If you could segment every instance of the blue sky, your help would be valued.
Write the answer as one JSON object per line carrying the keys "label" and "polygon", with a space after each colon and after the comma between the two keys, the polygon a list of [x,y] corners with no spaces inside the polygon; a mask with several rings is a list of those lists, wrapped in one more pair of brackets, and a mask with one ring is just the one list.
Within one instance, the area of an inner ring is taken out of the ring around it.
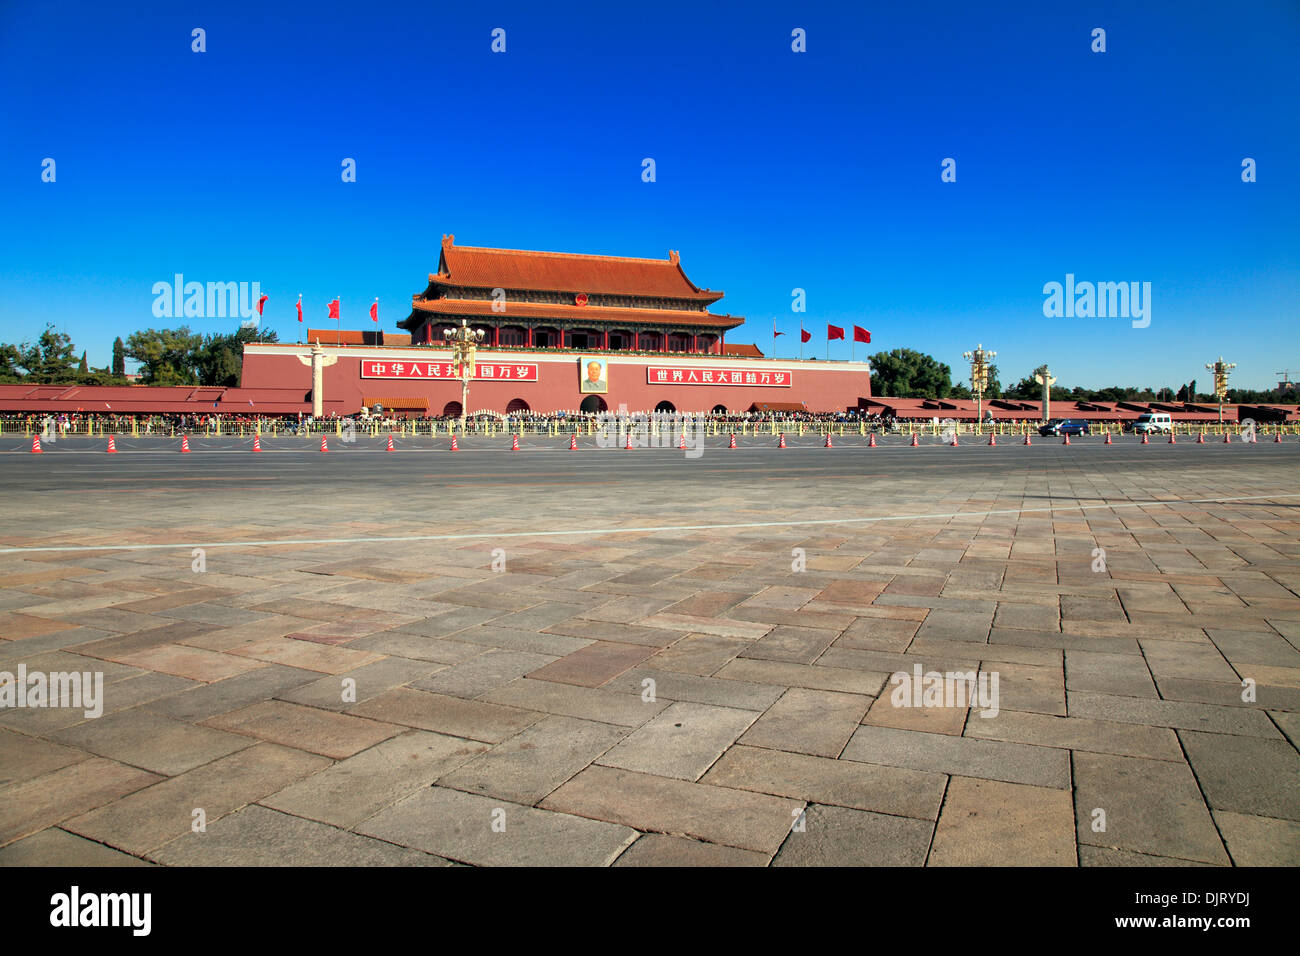
{"label": "blue sky", "polygon": [[[856,353],[912,346],[955,366],[977,342],[997,351],[1004,384],[1049,361],[1062,384],[1209,385],[1204,364],[1221,354],[1238,365],[1233,385],[1269,388],[1284,367],[1300,373],[1297,304],[1300,300],[1300,70],[1300,5],[1282,0],[1230,3],[586,4],[145,4],[53,3],[0,4],[0,341],[33,340],[48,321],[69,332],[94,364],[107,364],[113,337],[170,322],[153,317],[151,285],[180,273],[195,281],[258,281],[269,296],[265,323],[293,342],[298,292],[309,320],[324,326],[327,300],[341,295],[345,328],[369,325],[363,312],[378,295],[384,327],[392,328],[435,266],[443,232],[461,244],[656,257],[677,249],[692,280],[728,293],[717,308],[748,318],[729,341],[755,341],[770,354],[774,318],[784,356],[799,346],[790,290],[806,289],[810,355],[826,356],[825,323],[865,325],[875,338]],[[1124,318],[1044,318],[1042,285],[1070,273],[1079,280],[1152,283],[1151,326],[1137,330]],[[1256,159],[1258,182],[1241,182],[1242,158]],[[207,53],[191,52],[192,28],[206,29]],[[807,53],[790,51],[793,28],[807,30]],[[357,183],[340,181],[344,157],[357,160]],[[956,159],[957,182],[940,182],[940,162]],[[202,332],[233,328],[234,321],[192,320]],[[506,53],[489,51],[494,27],[506,29]],[[1107,52],[1090,52],[1093,28],[1106,29]],[[56,159],[57,182],[40,182],[43,158]],[[656,160],[657,182],[641,182],[644,157]],[[849,358],[849,343],[834,342],[831,358]]]}

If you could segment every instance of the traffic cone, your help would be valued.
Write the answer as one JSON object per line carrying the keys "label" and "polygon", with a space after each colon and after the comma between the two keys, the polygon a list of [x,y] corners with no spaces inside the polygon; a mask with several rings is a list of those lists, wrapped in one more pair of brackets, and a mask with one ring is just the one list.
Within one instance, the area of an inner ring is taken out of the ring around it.
{"label": "traffic cone", "polygon": [[1026,431],[1023,444],[1026,446],[1031,446],[1032,444],[1030,434]]}
{"label": "traffic cone", "polygon": [[188,437],[183,434],[181,450],[180,448],[181,453],[190,453],[191,450],[188,443]]}
{"label": "traffic cone", "polygon": [[577,437],[577,432],[571,434],[571,438],[569,448],[569,450],[578,450]]}
{"label": "traffic cone", "polygon": [[827,433],[824,448],[832,448],[833,446],[831,435],[829,431]]}
{"label": "traffic cone", "polygon": [[996,446],[995,434],[991,432],[989,437],[988,446],[992,447]]}
{"label": "traffic cone", "polygon": [[1273,443],[1281,443],[1282,441],[1280,431],[1275,433],[1275,437]]}
{"label": "traffic cone", "polygon": [[1149,444],[1149,437],[1148,433],[1144,432],[1142,438],[1141,444]]}
{"label": "traffic cone", "polygon": [[633,450],[633,446],[631,438],[631,432],[630,427],[627,432],[624,450]]}
{"label": "traffic cone", "polygon": [[110,435],[108,439],[108,445],[106,451],[109,454],[113,454],[118,453],[115,444],[114,435]]}
{"label": "traffic cone", "polygon": [[386,451],[391,452],[395,451],[394,444],[393,435],[390,433],[387,439]]}
{"label": "traffic cone", "polygon": [[738,448],[737,447],[736,439],[734,433],[730,433],[729,448],[732,449]]}
{"label": "traffic cone", "polygon": [[910,447],[918,447],[919,445],[918,437],[917,433],[913,432]]}
{"label": "traffic cone", "polygon": [[1258,443],[1257,434],[1252,430],[1251,436],[1250,443]]}
{"label": "traffic cone", "polygon": [[871,432],[869,439],[868,447],[878,447],[875,439],[875,434]]}
{"label": "traffic cone", "polygon": [[454,432],[451,436],[451,442],[449,450],[454,452],[459,451],[457,438]]}
{"label": "traffic cone", "polygon": [[1171,430],[1168,442],[1170,444],[1176,444],[1175,434]]}
{"label": "traffic cone", "polygon": [[678,446],[679,450],[686,450],[687,447],[686,442],[684,430],[680,434]]}
{"label": "traffic cone", "polygon": [[783,431],[780,435],[780,439],[777,447],[783,449],[787,447],[785,439],[785,435]]}
{"label": "traffic cone", "polygon": [[321,442],[320,451],[323,453],[328,452],[326,437],[324,434],[321,438]]}
{"label": "traffic cone", "polygon": [[954,429],[952,436],[952,440],[949,444],[953,447],[958,447],[959,443],[956,431]]}
{"label": "traffic cone", "polygon": [[1225,431],[1223,438],[1223,443],[1231,443],[1230,433]]}
{"label": "traffic cone", "polygon": [[512,434],[512,444],[511,451],[519,451],[518,437],[516,434]]}
{"label": "traffic cone", "polygon": [[1198,444],[1205,444],[1205,434],[1202,430],[1198,435],[1196,442]]}
{"label": "traffic cone", "polygon": [[1113,444],[1111,435],[1108,431],[1105,437],[1104,444],[1109,445]]}
{"label": "traffic cone", "polygon": [[1069,434],[1064,434],[1063,445],[1071,445]]}
{"label": "traffic cone", "polygon": [[41,454],[44,453],[40,444],[39,435],[34,434],[31,449],[31,453],[36,454]]}

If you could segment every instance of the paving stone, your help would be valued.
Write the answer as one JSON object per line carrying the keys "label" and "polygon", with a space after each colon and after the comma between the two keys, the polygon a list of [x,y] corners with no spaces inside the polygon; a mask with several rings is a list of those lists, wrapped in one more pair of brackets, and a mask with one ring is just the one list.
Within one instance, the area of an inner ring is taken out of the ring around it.
{"label": "paving stone", "polygon": [[792,830],[773,860],[772,866],[918,866],[923,864],[933,827],[931,822],[835,806],[812,805],[806,809],[802,830]]}
{"label": "paving stone", "polygon": [[0,867],[140,867],[152,865],[145,861],[55,827],[50,827],[24,839],[13,842],[0,850]]}
{"label": "paving stone", "polygon": [[1076,860],[1072,801],[1068,791],[983,779],[955,776],[950,780],[927,863],[932,866],[1075,866]]}
{"label": "paving stone", "polygon": [[712,635],[688,635],[671,646],[655,653],[649,663],[658,669],[708,676],[751,646],[750,642],[740,639],[719,637]]}
{"label": "paving stone", "polygon": [[1049,631],[1059,628],[1060,614],[1058,605],[1054,602],[1050,605],[1040,605],[999,602],[993,623],[999,627]]}
{"label": "paving stone", "polygon": [[1062,789],[1069,789],[1069,754],[1052,748],[863,725],[854,733],[841,758],[882,765]]}
{"label": "paving stone", "polygon": [[1217,733],[1272,738],[1279,737],[1277,730],[1262,712],[1230,707],[1175,701],[1140,699],[1070,691],[1067,695],[1069,714],[1073,716],[1192,730],[1203,730]]}
{"label": "paving stone", "polygon": [[755,659],[793,662],[810,665],[824,652],[839,635],[838,630],[780,625],[773,628],[767,635],[752,643],[743,651],[741,656]]}
{"label": "paving stone", "polygon": [[723,679],[772,684],[787,687],[798,687],[874,696],[882,690],[889,675],[882,672],[863,672],[847,669],[785,662],[747,659],[736,659],[719,670],[715,676]]}
{"label": "paving stone", "polygon": [[512,866],[598,866],[611,864],[638,835],[626,826],[530,807],[441,787],[431,787],[422,789],[360,825],[357,831],[403,846],[415,847],[456,861],[479,865]]}
{"label": "paving stone", "polygon": [[1078,846],[1079,865],[1086,867],[1208,867],[1216,864],[1139,853],[1107,847],[1082,846]]}
{"label": "paving stone", "polygon": [[7,730],[0,730],[0,789],[21,782],[29,780],[89,758],[89,754],[77,749],[63,746],[48,741]]}
{"label": "paving stone", "polygon": [[490,646],[461,641],[457,639],[437,638],[405,633],[399,630],[389,630],[351,642],[348,648],[410,659],[427,661],[448,665],[460,663],[487,652]]}
{"label": "paving stone", "polygon": [[618,692],[613,688],[589,688],[526,678],[521,678],[481,696],[479,700],[530,710],[627,727],[637,727],[654,717],[669,704],[664,701],[650,702]]}
{"label": "paving stone", "polygon": [[228,866],[237,867],[326,866],[358,867],[379,866],[443,866],[451,864],[442,858],[258,806],[252,805],[219,820],[204,833],[190,833],[153,852],[150,858],[169,866]]}
{"label": "paving stone", "polygon": [[402,688],[396,688],[368,701],[358,703],[353,709],[353,714],[392,724],[402,725],[490,743],[498,743],[511,737],[542,718],[542,714],[513,707]]}
{"label": "paving stone", "polygon": [[686,780],[697,780],[718,757],[729,746],[754,722],[756,715],[751,711],[687,702],[676,702],[614,746],[598,760],[601,765]]}
{"label": "paving stone", "polygon": [[756,641],[773,629],[770,625],[695,615],[658,613],[637,622],[643,626],[673,630],[689,633],[701,633]]}
{"label": "paving stone", "polygon": [[782,689],[768,684],[676,673],[641,667],[624,673],[607,685],[607,689],[643,696],[651,690],[646,680],[652,681],[655,699],[671,701],[681,700],[749,710],[764,711],[781,696]]}
{"label": "paving stone", "polygon": [[282,692],[320,679],[319,672],[276,665],[267,665],[245,673],[208,684],[192,687],[149,702],[143,705],[148,711],[179,720],[197,722],[218,714],[225,713],[273,697]]}
{"label": "paving stone", "polygon": [[106,759],[94,758],[69,765],[34,778],[0,788],[0,846],[35,833],[75,815],[147,786],[161,779],[158,775]]}
{"label": "paving stone", "polygon": [[[1212,809],[1300,821],[1300,756],[1288,742],[1182,730],[1179,734],[1193,770]],[[1276,785],[1281,781],[1289,782],[1282,786]]]}
{"label": "paving stone", "polygon": [[874,700],[862,723],[874,726],[887,727],[903,730],[912,730],[961,736],[968,719],[969,707],[924,706],[920,707],[896,704],[891,693],[886,692]]}
{"label": "paving stone", "polygon": [[[680,837],[649,833],[640,836],[613,864],[618,867],[633,866],[668,867],[727,867],[766,866],[769,860],[766,854]],[[3,852],[0,852],[0,865],[3,865]]]}
{"label": "paving stone", "polygon": [[402,731],[400,727],[348,714],[340,714],[280,701],[265,701],[242,709],[208,719],[203,725],[232,732],[337,759],[348,757]]}
{"label": "paving stone", "polygon": [[593,620],[573,619],[547,627],[546,633],[568,636],[593,641],[639,645],[658,648],[672,645],[687,635],[688,631]]}
{"label": "paving stone", "polygon": [[428,787],[441,776],[456,769],[489,749],[488,745],[467,739],[420,731],[407,731],[259,799],[262,804],[280,811],[344,828],[350,828],[423,787]]}
{"label": "paving stone", "polygon": [[1067,690],[1090,692],[1117,696],[1157,698],[1158,693],[1144,657],[1124,654],[1111,654],[1071,649],[1064,651],[1065,659],[1065,678]]}
{"label": "paving stone", "polygon": [[650,657],[654,652],[654,648],[638,645],[598,642],[571,653],[560,659],[537,666],[526,674],[531,678],[589,687],[599,687]]}
{"label": "paving stone", "polygon": [[[1292,820],[1282,820],[1269,817],[1248,815],[1216,810],[1213,815],[1234,864],[1238,866],[1261,866],[1294,867],[1300,856],[1300,824]],[[0,852],[0,865],[4,855]]]}
{"label": "paving stone", "polygon": [[828,757],[838,757],[874,700],[864,696],[812,690],[796,687],[790,689],[742,735],[740,742],[748,745]]}
{"label": "paving stone", "polygon": [[[1190,769],[1181,763],[1132,757],[1078,752],[1073,755],[1077,839],[1079,843],[1220,865],[1230,862]],[[1093,832],[1096,808],[1105,811],[1105,832]]]}
{"label": "paving stone", "polygon": [[90,812],[64,822],[64,829],[137,856],[141,855],[191,831],[194,810],[203,809],[208,826],[226,814],[279,789],[287,783],[329,765],[324,758],[270,744],[258,744],[126,796]]}
{"label": "paving stone", "polygon": [[[324,677],[274,695],[281,700],[334,711],[348,712],[359,702],[373,698],[395,687],[417,681],[442,669],[444,665],[393,657],[389,657],[347,672],[341,675]],[[344,700],[345,680],[350,700]]]}
{"label": "paving stone", "polygon": [[931,820],[937,817],[947,778],[940,774],[742,746],[729,748],[701,779],[703,783],[826,804]]}
{"label": "paving stone", "polygon": [[136,709],[87,721],[53,735],[58,742],[159,774],[173,776],[252,745],[250,739],[209,727],[197,726]]}
{"label": "paving stone", "polygon": [[1238,679],[1236,673],[1215,647],[1211,644],[1189,644],[1185,642],[1174,642],[1150,640],[1138,640],[1149,668],[1156,679],[1175,678],[1234,682]]}
{"label": "paving stone", "polygon": [[504,650],[490,650],[486,653],[459,664],[453,665],[412,683],[415,689],[465,698],[473,698],[499,687],[531,671],[537,670],[556,659],[551,656]]}
{"label": "paving stone", "polygon": [[1184,758],[1175,733],[1171,729],[1075,717],[1066,717],[1002,710],[994,718],[972,718],[966,723],[965,736],[1081,751],[1118,754],[1166,760],[1180,761]]}
{"label": "paving stone", "polygon": [[684,836],[770,854],[776,852],[804,805],[800,802],[720,787],[593,765],[572,778],[542,802],[542,808],[618,823],[640,830]]}
{"label": "paving stone", "polygon": [[470,760],[464,765],[440,778],[438,785],[527,805],[534,805],[566,780],[598,759],[626,736],[627,729],[608,724],[559,716],[549,716],[527,728],[513,738]]}

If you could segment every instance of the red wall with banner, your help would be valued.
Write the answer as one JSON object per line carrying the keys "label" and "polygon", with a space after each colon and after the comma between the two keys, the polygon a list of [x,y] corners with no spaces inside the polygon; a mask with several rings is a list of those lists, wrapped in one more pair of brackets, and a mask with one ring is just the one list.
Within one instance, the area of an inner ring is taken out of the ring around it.
{"label": "red wall with banner", "polygon": [[[731,356],[671,355],[494,350],[484,348],[478,352],[476,374],[470,388],[469,412],[526,408],[541,413],[579,410],[586,398],[596,394],[608,410],[651,411],[665,401],[677,411],[709,411],[718,406],[744,412],[756,403],[803,405],[813,412],[835,412],[858,408],[859,400],[871,396],[867,363],[742,358]],[[412,414],[442,415],[448,404],[460,402],[461,388],[446,349],[357,346],[323,346],[324,355],[337,361],[324,369],[324,406],[326,415],[354,415],[366,404],[379,404]],[[246,345],[241,386],[271,388],[301,387],[307,402],[312,370],[299,359],[310,357],[309,345]]]}

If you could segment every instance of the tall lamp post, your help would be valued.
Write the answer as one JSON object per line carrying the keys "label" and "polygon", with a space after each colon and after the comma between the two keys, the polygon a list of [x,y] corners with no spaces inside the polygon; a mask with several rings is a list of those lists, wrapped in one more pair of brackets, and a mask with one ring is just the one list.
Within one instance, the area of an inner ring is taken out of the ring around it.
{"label": "tall lamp post", "polygon": [[443,335],[452,352],[452,364],[457,370],[462,383],[462,413],[460,418],[462,434],[464,432],[468,408],[469,383],[475,373],[475,357],[478,344],[482,342],[485,334],[482,329],[469,329],[466,319],[462,318],[460,327],[452,329],[445,329]]}
{"label": "tall lamp post", "polygon": [[1216,362],[1204,365],[1206,369],[1212,371],[1214,376],[1214,388],[1216,397],[1218,401],[1218,424],[1223,425],[1223,403],[1226,396],[1228,378],[1231,370],[1236,368],[1235,363],[1225,363],[1221,355]]}
{"label": "tall lamp post", "polygon": [[980,343],[975,350],[963,353],[963,357],[971,363],[971,388],[977,398],[977,434],[982,433],[982,396],[988,381],[988,367],[991,360],[996,357],[997,352],[985,350]]}
{"label": "tall lamp post", "polygon": [[1042,421],[1045,425],[1050,419],[1050,386],[1058,380],[1050,374],[1049,367],[1045,364],[1034,370],[1033,380],[1043,386],[1042,397]]}

